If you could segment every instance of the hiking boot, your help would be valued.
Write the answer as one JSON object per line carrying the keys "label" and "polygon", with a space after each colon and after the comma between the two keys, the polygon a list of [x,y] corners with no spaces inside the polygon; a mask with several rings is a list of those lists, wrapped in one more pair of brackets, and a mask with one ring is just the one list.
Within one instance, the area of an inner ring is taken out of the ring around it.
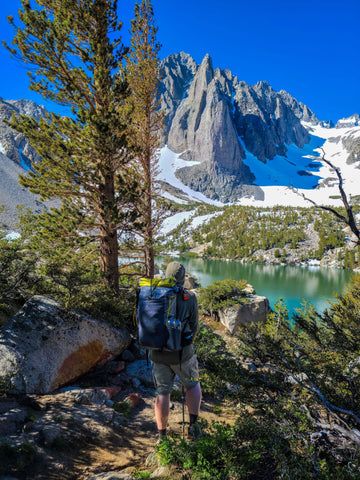
{"label": "hiking boot", "polygon": [[187,435],[190,440],[196,440],[200,437],[204,435],[204,433],[199,423],[197,421],[189,426],[188,433],[188,435]]}

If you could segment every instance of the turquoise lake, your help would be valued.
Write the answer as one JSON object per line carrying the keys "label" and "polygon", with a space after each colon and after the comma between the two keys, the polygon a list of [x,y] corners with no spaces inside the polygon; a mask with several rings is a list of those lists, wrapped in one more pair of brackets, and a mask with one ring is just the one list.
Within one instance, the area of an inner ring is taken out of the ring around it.
{"label": "turquoise lake", "polygon": [[217,280],[231,278],[236,280],[245,279],[255,288],[257,294],[268,298],[272,307],[279,298],[283,298],[290,312],[300,307],[304,298],[316,307],[317,311],[321,312],[330,305],[328,300],[334,300],[335,293],[341,294],[350,280],[352,272],[348,270],[313,267],[265,265],[255,264],[243,264],[236,262],[194,258],[178,257],[173,259],[181,262],[189,273],[196,276],[202,286],[206,286]]}

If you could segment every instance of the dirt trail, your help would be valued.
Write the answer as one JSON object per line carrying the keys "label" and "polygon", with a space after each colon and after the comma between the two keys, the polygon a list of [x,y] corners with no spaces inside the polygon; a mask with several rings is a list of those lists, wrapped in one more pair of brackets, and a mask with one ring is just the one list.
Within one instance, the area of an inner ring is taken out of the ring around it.
{"label": "dirt trail", "polygon": [[[3,399],[2,404],[3,412],[14,412],[14,424],[9,423],[2,432],[0,427],[0,445],[6,441],[12,445],[31,444],[34,449],[35,458],[26,464],[26,468],[6,471],[7,474],[19,480],[86,480],[92,475],[107,472],[119,472],[125,470],[130,473],[136,468],[144,470],[146,460],[158,440],[154,414],[154,406],[155,398],[153,390],[140,387],[130,391],[122,390],[112,400],[121,403],[129,393],[137,393],[140,397],[139,405],[132,407],[128,415],[115,413],[113,407],[84,401],[79,403],[76,391],[34,397],[30,406],[28,402]],[[232,423],[235,416],[233,410],[219,407],[219,402],[203,398],[200,416],[210,424],[213,420],[220,420]],[[182,435],[182,401],[174,401],[171,405],[169,421],[169,435]],[[185,435],[187,431],[188,414],[185,406]],[[91,388],[82,390],[81,394],[91,392]]]}
{"label": "dirt trail", "polygon": [[[158,439],[156,430],[154,414],[154,404],[155,398],[143,398],[141,404],[132,413],[127,424],[118,429],[111,440],[107,443],[101,446],[95,446],[90,449],[88,444],[86,453],[87,453],[92,466],[87,467],[83,464],[83,472],[79,472],[78,480],[87,480],[89,473],[98,473],[125,470],[130,472],[135,468],[145,468],[145,463],[147,458],[153,450]],[[213,421],[224,421],[228,423],[233,423],[234,415],[230,409],[217,413],[216,402],[205,400],[202,403],[201,418],[205,419],[209,424]],[[169,419],[169,434],[182,436],[183,428],[182,402],[172,402],[172,406]],[[185,436],[188,426],[188,416],[185,406]]]}

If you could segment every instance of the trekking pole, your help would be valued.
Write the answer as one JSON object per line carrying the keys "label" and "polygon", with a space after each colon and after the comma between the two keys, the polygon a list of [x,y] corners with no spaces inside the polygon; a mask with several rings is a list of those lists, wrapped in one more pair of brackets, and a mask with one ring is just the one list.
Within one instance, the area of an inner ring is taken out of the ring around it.
{"label": "trekking pole", "polygon": [[182,395],[181,400],[182,398],[182,434],[184,440],[185,432],[185,396],[184,387],[182,384]]}

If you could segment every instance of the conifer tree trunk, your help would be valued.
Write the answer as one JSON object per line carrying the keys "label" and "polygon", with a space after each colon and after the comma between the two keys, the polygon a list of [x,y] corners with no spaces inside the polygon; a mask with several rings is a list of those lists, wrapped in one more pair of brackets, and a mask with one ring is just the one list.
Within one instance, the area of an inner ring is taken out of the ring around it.
{"label": "conifer tree trunk", "polygon": [[[62,236],[65,229],[64,218],[67,223],[66,233],[89,243],[95,243],[98,250],[100,269],[107,283],[116,294],[119,290],[118,243],[118,228],[130,230],[136,215],[133,192],[137,187],[137,180],[129,173],[130,149],[125,132],[129,113],[125,104],[129,91],[121,71],[126,49],[119,38],[111,41],[112,34],[120,32],[121,26],[117,18],[117,0],[84,0],[80,1],[34,0],[30,6],[29,0],[21,0],[22,6],[19,15],[22,27],[17,27],[9,16],[9,20],[16,30],[12,46],[7,46],[11,54],[31,66],[30,88],[39,93],[46,99],[72,108],[72,117],[62,117],[53,114],[46,120],[37,121],[24,116],[13,118],[10,124],[14,129],[24,134],[42,158],[41,162],[33,165],[33,172],[21,177],[21,184],[46,200],[56,198],[62,200],[62,207],[47,213],[51,229],[47,238]],[[41,8],[32,8],[33,3]],[[48,226],[44,220],[44,230]]]}
{"label": "conifer tree trunk", "polygon": [[159,75],[159,62],[158,55],[160,46],[156,41],[157,29],[154,25],[153,8],[150,0],[142,0],[140,5],[135,4],[135,17],[132,23],[132,32],[131,51],[127,66],[127,78],[131,91],[129,99],[133,112],[129,136],[131,140],[131,144],[137,153],[135,160],[139,174],[138,180],[140,185],[139,192],[138,208],[141,221],[141,227],[137,232],[142,238],[142,247],[144,256],[145,276],[153,279],[155,271],[155,234],[161,219],[157,188],[156,175],[160,134],[163,127],[164,116],[159,111],[157,94]]}
{"label": "conifer tree trunk", "polygon": [[[149,149],[145,155],[144,161],[145,169],[146,186],[144,203],[145,207],[144,211],[145,235],[145,244],[144,248],[145,258],[145,275],[149,278],[154,278],[155,270],[155,252],[154,245],[153,222],[153,217],[152,200],[153,196],[152,192],[151,173],[151,155]],[[151,119],[148,116],[148,122],[150,123]]]}
{"label": "conifer tree trunk", "polygon": [[109,114],[111,110],[111,91],[113,82],[111,78],[111,71],[108,61],[108,41],[109,26],[107,16],[107,0],[95,0],[96,21],[94,25],[94,43],[95,47],[94,60],[95,116],[89,120],[96,133],[98,143],[100,150],[97,154],[106,153],[105,157],[98,161],[100,176],[99,214],[100,236],[100,269],[103,274],[108,285],[117,295],[119,291],[118,240],[118,234],[116,225],[117,211],[115,188],[115,179],[114,156],[109,148],[108,141]]}
{"label": "conifer tree trunk", "polygon": [[108,175],[104,178],[103,191],[100,197],[101,204],[99,209],[100,237],[100,268],[105,277],[106,281],[111,289],[117,294],[119,293],[119,268],[118,261],[119,253],[117,231],[113,221],[114,215],[114,209],[116,204],[115,197],[115,192],[114,179],[112,175]]}

